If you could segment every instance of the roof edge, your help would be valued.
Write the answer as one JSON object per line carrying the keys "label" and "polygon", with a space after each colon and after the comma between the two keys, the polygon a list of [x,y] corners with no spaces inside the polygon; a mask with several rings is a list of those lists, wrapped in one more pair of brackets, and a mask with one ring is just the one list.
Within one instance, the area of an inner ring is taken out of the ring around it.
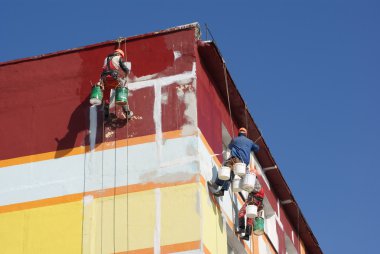
{"label": "roof edge", "polygon": [[[309,231],[305,234],[300,233],[300,238],[303,239],[304,244],[307,237],[310,236],[313,242],[314,242],[314,246],[307,246],[311,249],[317,250],[317,252],[311,251],[307,253],[323,253],[316,238],[313,233],[304,216],[290,189],[281,172],[265,141],[263,136],[255,122],[247,107],[245,109],[247,116],[253,124],[254,128],[261,138],[264,145],[265,152],[272,162],[274,166],[278,167],[274,170],[270,170],[274,173],[276,173],[278,179],[288,192],[289,197],[293,202],[299,212],[300,218],[300,223],[304,222],[304,227]],[[229,89],[233,89],[239,97],[243,105],[247,105],[236,86],[228,69],[226,65],[226,71],[228,79]],[[219,60],[222,64],[226,64],[225,63],[224,59],[219,49],[214,41],[200,41],[201,45],[207,44],[214,48],[217,53]],[[280,193],[285,191],[277,185],[272,183],[272,186],[276,193]],[[293,228],[296,228],[296,225],[290,221],[289,217],[289,223],[293,224]],[[284,207],[285,213],[289,210]],[[233,115],[232,117],[237,120]]]}
{"label": "roof edge", "polygon": [[105,41],[97,43],[84,46],[77,47],[53,52],[24,58],[16,59],[3,62],[0,62],[0,67],[3,66],[14,64],[22,62],[32,61],[55,56],[69,53],[77,51],[82,50],[90,49],[113,44],[117,43],[121,40],[122,42],[127,41],[132,41],[141,39],[149,37],[157,36],[184,30],[188,30],[195,29],[196,31],[196,36],[199,40],[200,36],[200,26],[198,22],[194,22],[188,24],[172,27],[157,31],[143,34],[139,35],[135,35],[127,37],[122,37],[112,40]]}

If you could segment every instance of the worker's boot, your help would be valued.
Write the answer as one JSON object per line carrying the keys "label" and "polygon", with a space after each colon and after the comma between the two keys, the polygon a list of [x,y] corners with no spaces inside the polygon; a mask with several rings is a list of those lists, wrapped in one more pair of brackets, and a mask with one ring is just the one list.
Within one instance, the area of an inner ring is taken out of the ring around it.
{"label": "worker's boot", "polygon": [[222,191],[222,186],[217,185],[217,184],[210,181],[207,182],[209,188],[211,192],[215,195],[215,194],[217,195],[221,194],[219,193],[224,191]]}
{"label": "worker's boot", "polygon": [[123,109],[124,114],[125,112],[126,117],[128,120],[132,118],[133,114],[134,113],[130,110],[128,105],[123,105],[122,107]]}
{"label": "worker's boot", "polygon": [[251,225],[247,225],[245,234],[242,238],[243,240],[248,241],[249,241],[250,236],[252,231],[252,227]]}
{"label": "worker's boot", "polygon": [[237,234],[241,234],[245,232],[245,219],[246,218],[242,217],[238,219],[239,221],[239,225],[237,230],[236,231]]}

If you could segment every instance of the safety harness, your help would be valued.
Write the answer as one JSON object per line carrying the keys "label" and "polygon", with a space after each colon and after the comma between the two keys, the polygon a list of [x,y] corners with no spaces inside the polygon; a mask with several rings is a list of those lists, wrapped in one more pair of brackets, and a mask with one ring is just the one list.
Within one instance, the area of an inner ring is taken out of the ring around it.
{"label": "safety harness", "polygon": [[118,72],[115,68],[112,63],[112,58],[117,55],[113,54],[108,56],[107,55],[107,60],[105,68],[104,68],[102,73],[101,76],[102,79],[106,79],[113,78],[115,80],[117,80],[119,72],[118,74]]}

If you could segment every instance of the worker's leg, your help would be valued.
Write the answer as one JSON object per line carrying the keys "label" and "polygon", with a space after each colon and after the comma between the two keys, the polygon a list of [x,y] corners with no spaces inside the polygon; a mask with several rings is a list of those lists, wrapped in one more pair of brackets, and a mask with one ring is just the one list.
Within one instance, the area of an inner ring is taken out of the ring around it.
{"label": "worker's leg", "polygon": [[104,116],[104,120],[109,120],[109,110],[110,98],[111,88],[108,86],[104,86],[104,97],[103,108]]}
{"label": "worker's leg", "polygon": [[253,218],[247,218],[247,225],[245,230],[245,234],[243,238],[244,240],[248,241],[250,236],[251,236],[252,231],[253,227]]}
{"label": "worker's leg", "polygon": [[[126,115],[126,116],[129,120],[133,116],[133,112],[130,110],[128,100],[127,98],[126,104],[122,106],[123,110]],[[119,86],[124,87],[127,89],[128,89],[127,84],[128,83],[123,80],[124,79],[118,78],[118,80]]]}
{"label": "worker's leg", "polygon": [[234,172],[233,171],[233,165],[238,162],[240,162],[240,160],[239,159],[235,157],[230,157],[224,164],[224,166],[226,166],[230,168],[231,169],[230,178],[231,179],[224,181],[224,182],[222,185],[221,183],[222,189],[220,190],[224,191],[228,191],[229,188],[235,176]]}
{"label": "worker's leg", "polygon": [[247,203],[244,203],[242,207],[240,209],[238,215],[238,220],[239,226],[238,224],[238,229],[237,233],[243,233],[245,229],[245,219],[246,209]]}
{"label": "worker's leg", "polygon": [[214,194],[216,196],[222,196],[224,195],[224,191],[229,189],[232,179],[233,181],[234,175],[234,174],[232,170],[232,167],[235,162],[237,158],[233,157],[228,158],[223,164],[223,166],[229,167],[231,170],[230,179],[228,180],[222,180],[217,177],[214,183],[213,184],[210,180],[208,183],[211,190]]}

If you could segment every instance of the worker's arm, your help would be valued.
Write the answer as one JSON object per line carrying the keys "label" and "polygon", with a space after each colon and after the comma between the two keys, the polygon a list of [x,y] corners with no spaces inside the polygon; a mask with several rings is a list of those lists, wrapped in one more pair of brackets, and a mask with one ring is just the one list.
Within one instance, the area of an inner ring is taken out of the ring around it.
{"label": "worker's arm", "polygon": [[253,151],[255,153],[259,151],[259,146],[253,142],[252,143],[251,151]]}
{"label": "worker's arm", "polygon": [[234,139],[232,139],[229,144],[228,147],[228,149],[232,150],[232,148],[234,144]]}
{"label": "worker's arm", "polygon": [[119,63],[119,64],[122,70],[127,74],[129,73],[129,70],[127,66],[127,64],[120,56]]}

